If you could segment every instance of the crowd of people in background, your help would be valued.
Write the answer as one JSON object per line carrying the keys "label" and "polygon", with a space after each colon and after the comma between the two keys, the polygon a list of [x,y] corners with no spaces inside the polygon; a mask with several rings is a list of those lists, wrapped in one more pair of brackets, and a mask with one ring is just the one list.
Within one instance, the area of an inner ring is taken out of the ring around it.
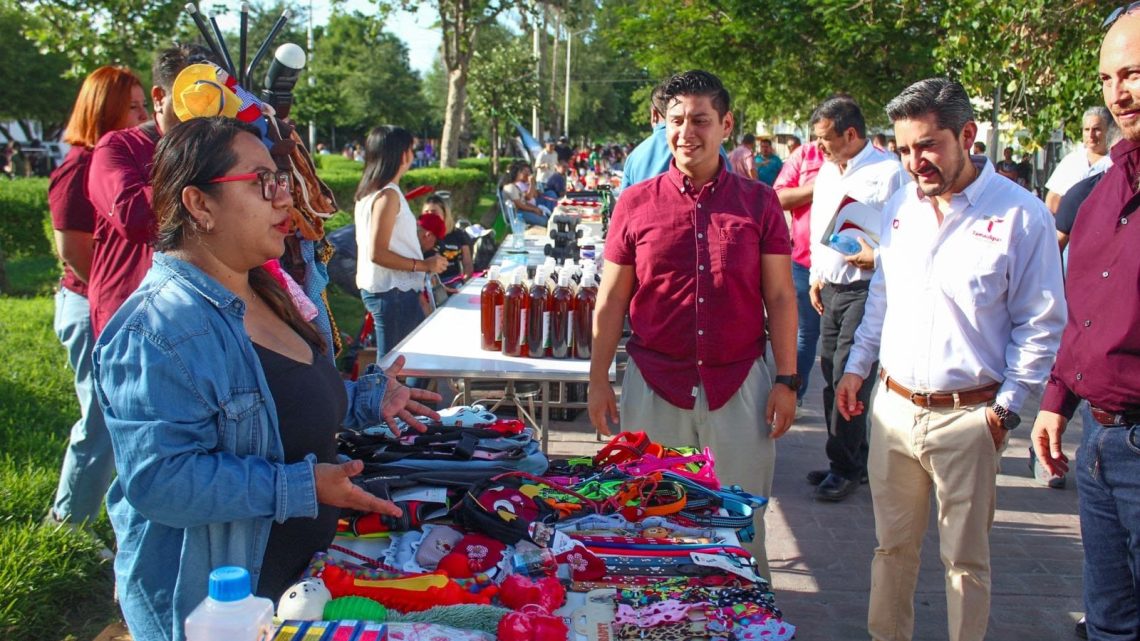
{"label": "crowd of people in background", "polygon": [[[1105,104],[1082,113],[1083,145],[1062,160],[1038,194],[1032,158],[1006,146],[995,163],[987,158],[967,91],[955,81],[935,77],[904,86],[885,109],[894,135],[870,132],[857,98],[839,93],[812,106],[810,141],[738,133],[729,92],[711,72],[677,73],[653,89],[649,135],[635,146],[548,139],[533,161],[514,161],[505,172],[500,193],[528,223],[542,226],[565,194],[607,181],[620,191],[607,238],[591,362],[590,419],[602,433],[619,414],[607,372],[628,318],[632,330],[620,412],[626,423],[650,430],[656,440],[712,448],[723,480],[770,493],[777,440],[791,425],[812,373],[822,377],[828,467],[805,474],[819,501],[840,502],[868,483],[877,527],[867,628],[874,640],[911,638],[920,547],[936,496],[951,641],[983,640],[990,610],[990,549],[1000,457],[1031,391],[1046,390],[1032,433],[1034,473],[1043,485],[1062,487],[1070,464],[1060,445],[1069,419],[1080,410],[1085,431],[1075,471],[1080,497],[1089,639],[1140,638],[1140,507],[1136,490],[1140,386],[1134,291],[1140,263],[1132,228],[1140,150],[1140,93],[1133,84],[1140,58],[1140,19],[1130,4],[1107,19],[1099,69]],[[49,195],[57,250],[64,266],[54,325],[74,371],[80,407],[48,522],[90,524],[105,499],[119,545],[115,565],[119,599],[136,640],[180,638],[180,622],[204,594],[208,570],[224,561],[249,567],[259,594],[276,597],[333,535],[337,506],[399,515],[398,508],[351,485],[360,463],[338,463],[332,436],[342,426],[436,414],[424,404],[440,396],[399,384],[400,362],[346,384],[332,366],[329,344],[267,265],[282,255],[289,234],[294,175],[279,168],[256,129],[228,118],[187,118],[173,92],[174,79],[187,65],[212,57],[201,47],[182,45],[158,54],[149,93],[125,67],[100,67],[85,80],[65,134],[71,150],[52,178]],[[424,295],[434,282],[473,276],[472,243],[443,198],[428,198],[417,216],[399,184],[410,169],[435,162],[435,141],[386,124],[341,151],[365,166],[354,204],[359,296],[375,322],[378,355],[388,353],[425,318]],[[768,576],[761,510],[751,549]],[[20,149],[9,143],[0,158],[9,179]],[[846,252],[833,239],[844,232],[858,245]],[[1069,244],[1068,291],[1060,254]],[[763,360],[770,346],[776,375]]]}

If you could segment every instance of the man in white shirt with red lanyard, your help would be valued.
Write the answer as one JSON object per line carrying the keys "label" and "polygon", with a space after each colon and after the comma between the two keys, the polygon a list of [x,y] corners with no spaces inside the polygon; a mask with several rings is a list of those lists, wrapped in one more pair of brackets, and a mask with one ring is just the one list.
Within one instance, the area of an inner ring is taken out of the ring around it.
{"label": "man in white shirt with red lanyard", "polygon": [[1051,216],[1043,203],[1015,183],[998,176],[988,159],[967,155],[978,131],[970,101],[962,85],[940,77],[916,82],[887,105],[901,157],[917,186],[904,188],[884,208],[879,265],[835,402],[844,415],[862,414],[865,405],[856,398],[877,357],[882,366],[872,405],[869,472],[878,542],[873,558],[868,627],[873,641],[911,640],[914,624],[914,592],[919,574],[920,549],[929,518],[931,489],[937,497],[940,552],[945,565],[949,641],[983,641],[991,608],[989,534],[996,502],[996,478],[1002,449],[1027,397],[1049,374],[1066,319],[1061,269]]}
{"label": "man in white shirt with red lanyard", "polygon": [[[839,502],[855,491],[866,476],[867,446],[865,417],[859,416],[847,418],[834,411],[834,389],[843,373],[856,329],[861,319],[875,262],[872,246],[877,241],[881,219],[880,211],[893,194],[909,179],[895,155],[872,145],[867,137],[864,117],[855,101],[846,95],[835,95],[819,105],[811,116],[812,130],[825,161],[815,179],[810,220],[810,300],[820,318],[824,419],[828,429],[826,449],[830,469],[809,472],[807,481],[816,486],[816,500]],[[832,232],[858,239],[862,252],[849,256],[837,251],[827,241]],[[861,400],[868,401],[871,388],[869,383],[861,393]]]}

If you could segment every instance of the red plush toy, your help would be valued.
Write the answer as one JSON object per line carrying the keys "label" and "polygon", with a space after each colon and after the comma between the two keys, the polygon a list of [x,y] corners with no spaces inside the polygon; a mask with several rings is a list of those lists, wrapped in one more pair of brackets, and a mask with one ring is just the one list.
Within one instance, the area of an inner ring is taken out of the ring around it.
{"label": "red plush toy", "polygon": [[553,612],[564,604],[566,595],[565,589],[555,577],[544,577],[536,581],[520,574],[514,574],[507,577],[500,586],[499,598],[504,605],[514,610],[522,610],[531,605],[536,605],[542,608],[547,612]]}
{"label": "red plush toy", "polygon": [[452,551],[442,558],[435,570],[453,578],[471,578],[477,573],[486,573],[501,562],[506,548],[505,544],[495,539],[480,533],[471,533],[466,535],[453,547]]}
{"label": "red plush toy", "polygon": [[569,630],[561,618],[550,614],[539,606],[529,605],[521,611],[514,611],[509,613],[500,620],[497,629],[497,638],[501,641],[547,641],[564,640],[568,638]]}

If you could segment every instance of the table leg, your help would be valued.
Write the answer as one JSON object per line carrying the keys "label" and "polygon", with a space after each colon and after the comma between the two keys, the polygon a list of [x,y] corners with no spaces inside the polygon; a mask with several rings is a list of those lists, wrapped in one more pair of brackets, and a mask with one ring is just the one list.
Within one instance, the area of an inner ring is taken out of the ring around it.
{"label": "table leg", "polygon": [[544,380],[541,384],[541,397],[540,401],[541,405],[540,413],[541,417],[540,421],[541,425],[541,441],[542,451],[544,455],[549,455],[549,449],[550,432],[549,427],[549,404],[550,382]]}

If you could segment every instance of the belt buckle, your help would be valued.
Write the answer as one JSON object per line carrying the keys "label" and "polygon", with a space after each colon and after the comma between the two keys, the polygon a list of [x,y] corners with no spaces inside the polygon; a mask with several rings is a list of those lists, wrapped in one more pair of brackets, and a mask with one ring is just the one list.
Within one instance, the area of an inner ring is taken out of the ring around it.
{"label": "belt buckle", "polygon": [[[909,399],[913,404],[923,407],[930,407],[934,392],[911,392]],[[917,399],[923,399],[921,404]]]}

